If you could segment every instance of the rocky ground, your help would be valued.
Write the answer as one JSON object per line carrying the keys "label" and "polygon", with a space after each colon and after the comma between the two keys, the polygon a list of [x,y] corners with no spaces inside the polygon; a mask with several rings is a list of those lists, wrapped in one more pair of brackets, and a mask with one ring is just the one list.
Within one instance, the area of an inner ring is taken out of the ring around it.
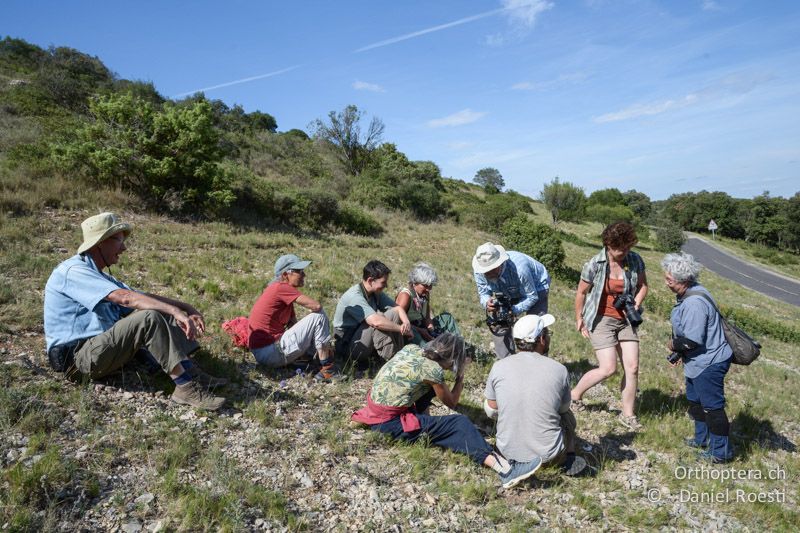
{"label": "rocky ground", "polygon": [[[360,405],[371,382],[366,377],[339,384],[317,384],[305,374],[263,372],[244,359],[237,366],[239,379],[221,391],[230,401],[218,415],[201,412],[171,402],[162,382],[134,367],[98,383],[79,384],[63,379],[44,366],[40,335],[5,336],[2,340],[2,372],[13,377],[13,389],[20,391],[29,408],[56,412],[58,417],[43,439],[41,432],[4,421],[10,432],[0,440],[0,466],[6,474],[1,482],[8,495],[14,482],[8,472],[33,469],[55,447],[60,460],[71,465],[69,478],[57,483],[38,480],[40,501],[31,521],[48,529],[67,531],[151,531],[207,529],[256,530],[439,530],[444,531],[545,528],[636,529],[654,527],[715,531],[749,529],[735,517],[711,508],[681,503],[663,474],[677,461],[672,455],[652,450],[614,422],[616,399],[607,389],[597,388],[587,400],[595,407],[579,414],[580,453],[596,468],[592,477],[566,480],[553,469],[541,471],[528,485],[509,491],[501,490],[495,474],[455,455],[421,446],[396,445],[368,431],[348,425],[349,413]],[[481,384],[469,382],[466,405],[478,405]],[[447,412],[446,407],[436,407],[433,414]],[[624,510],[636,505],[637,515]],[[797,440],[796,427],[790,439]]]}

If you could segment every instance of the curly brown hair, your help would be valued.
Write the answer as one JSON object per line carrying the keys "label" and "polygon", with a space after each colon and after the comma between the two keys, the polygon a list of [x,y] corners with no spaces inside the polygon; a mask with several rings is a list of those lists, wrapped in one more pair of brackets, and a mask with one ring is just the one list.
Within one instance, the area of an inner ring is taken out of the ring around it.
{"label": "curly brown hair", "polygon": [[602,233],[602,243],[608,248],[613,248],[618,250],[633,247],[638,241],[633,225],[627,222],[615,222],[606,227]]}

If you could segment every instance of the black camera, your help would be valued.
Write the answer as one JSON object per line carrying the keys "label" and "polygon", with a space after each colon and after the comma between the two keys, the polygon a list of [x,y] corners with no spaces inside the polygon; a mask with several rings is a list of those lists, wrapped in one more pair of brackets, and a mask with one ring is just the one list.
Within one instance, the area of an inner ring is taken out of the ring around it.
{"label": "black camera", "polygon": [[634,298],[629,294],[617,295],[613,302],[614,308],[620,311],[624,311],[625,314],[628,320],[633,327],[638,327],[643,321],[641,314],[636,308]]}
{"label": "black camera", "polygon": [[667,361],[671,364],[675,364],[682,359],[683,356],[684,355],[678,352],[673,352],[667,356]]}
{"label": "black camera", "polygon": [[493,292],[492,297],[494,304],[495,310],[490,312],[487,307],[486,316],[486,324],[491,328],[509,327],[513,325],[514,321],[514,316],[510,299],[503,292]]}

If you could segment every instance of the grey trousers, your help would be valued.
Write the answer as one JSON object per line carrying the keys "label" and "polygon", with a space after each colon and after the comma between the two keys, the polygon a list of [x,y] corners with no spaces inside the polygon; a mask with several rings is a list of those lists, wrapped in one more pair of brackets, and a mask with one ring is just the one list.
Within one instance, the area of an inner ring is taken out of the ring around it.
{"label": "grey trousers", "polygon": [[569,410],[565,413],[561,414],[560,424],[564,440],[564,449],[545,463],[548,464],[561,465],[566,459],[568,453],[573,453],[575,450],[575,445],[577,422],[571,410]]}
{"label": "grey trousers", "polygon": [[[496,357],[500,359],[504,358],[511,354],[515,353],[515,346],[512,334],[513,327],[506,327],[504,328],[497,328],[494,332],[490,331],[492,335]],[[543,315],[547,313],[548,307],[548,291],[541,291],[537,293],[538,299],[534,306],[527,311],[526,315]]]}
{"label": "grey trousers", "polygon": [[[366,362],[376,354],[386,361],[390,359],[404,346],[405,342],[403,335],[398,332],[385,332],[369,326],[365,320],[354,333],[346,354],[353,360]],[[396,308],[391,308],[381,314],[388,319],[399,325],[401,321]]]}
{"label": "grey trousers", "polygon": [[116,323],[108,330],[88,340],[75,354],[75,366],[80,373],[94,379],[105,376],[119,369],[132,358],[140,348],[146,348],[167,374],[179,363],[187,359],[188,355],[199,348],[197,342],[188,340],[184,333],[172,317],[153,310],[143,310],[134,312]]}
{"label": "grey trousers", "polygon": [[305,354],[315,355],[319,349],[331,342],[330,325],[329,320],[324,311],[310,313],[286,331],[281,337],[279,341],[264,347],[251,350],[258,363],[273,368],[289,365]]}

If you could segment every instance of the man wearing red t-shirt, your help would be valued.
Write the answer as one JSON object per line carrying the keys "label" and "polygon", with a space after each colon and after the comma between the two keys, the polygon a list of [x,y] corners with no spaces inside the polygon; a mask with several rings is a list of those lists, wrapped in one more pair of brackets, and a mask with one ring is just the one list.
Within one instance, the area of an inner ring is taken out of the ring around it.
{"label": "man wearing red t-shirt", "polygon": [[[298,289],[304,285],[305,269],[312,262],[302,260],[294,254],[280,256],[275,265],[275,280],[268,285],[253,307],[249,317],[249,335],[248,346],[259,363],[273,368],[290,364],[304,354],[316,353],[320,361],[321,369],[315,378],[319,380],[328,380],[338,375],[333,358],[329,320],[319,302],[301,293]],[[312,312],[298,322],[294,309],[295,302]]]}

